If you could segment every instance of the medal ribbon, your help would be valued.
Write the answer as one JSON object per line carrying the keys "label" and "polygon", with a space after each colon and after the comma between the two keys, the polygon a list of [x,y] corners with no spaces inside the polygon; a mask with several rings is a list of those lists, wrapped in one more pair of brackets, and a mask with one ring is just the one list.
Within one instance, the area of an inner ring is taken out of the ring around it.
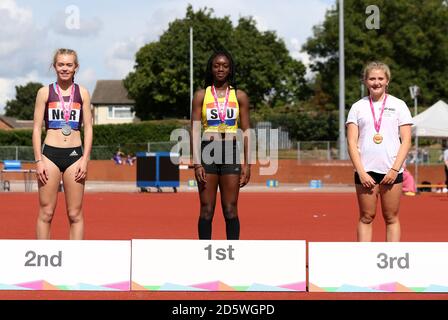
{"label": "medal ribbon", "polygon": [[387,99],[387,95],[386,93],[382,104],[380,115],[378,121],[377,121],[375,117],[375,113],[372,99],[369,95],[369,98],[370,106],[373,117],[374,122],[374,126],[377,133],[379,133],[380,128],[382,120],[383,112],[384,112],[385,104]]}
{"label": "medal ribbon", "polygon": [[66,108],[64,100],[57,82],[54,83],[54,88],[58,96],[60,101],[61,107],[64,113],[64,118],[67,124],[69,123],[70,112],[71,112],[73,102],[74,98],[75,85],[73,82],[71,90],[70,97],[67,108]]}
{"label": "medal ribbon", "polygon": [[229,97],[230,93],[229,86],[227,86],[226,91],[225,100],[224,104],[220,104],[218,101],[218,98],[216,90],[213,84],[211,87],[211,91],[214,98],[214,104],[218,111],[218,114],[221,121],[223,124],[225,121],[226,112],[228,105]]}

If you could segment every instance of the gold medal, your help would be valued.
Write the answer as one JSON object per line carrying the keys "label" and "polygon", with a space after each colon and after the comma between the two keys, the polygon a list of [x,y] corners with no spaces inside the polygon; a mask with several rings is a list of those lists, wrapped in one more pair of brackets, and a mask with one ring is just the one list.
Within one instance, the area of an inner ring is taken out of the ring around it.
{"label": "gold medal", "polygon": [[218,115],[221,122],[218,126],[217,128],[219,133],[225,133],[227,128],[227,126],[225,122],[226,114],[227,109],[229,100],[230,88],[231,87],[227,86],[226,91],[225,99],[224,103],[219,103],[218,98],[218,96],[215,88],[213,84],[211,87],[211,91],[214,98],[214,104],[218,112]]}
{"label": "gold medal", "polygon": [[226,131],[227,126],[226,125],[225,123],[220,123],[218,127],[218,132],[221,133],[225,133]]}
{"label": "gold medal", "polygon": [[381,134],[377,133],[376,133],[373,138],[374,143],[379,144],[381,144],[383,140],[383,138]]}

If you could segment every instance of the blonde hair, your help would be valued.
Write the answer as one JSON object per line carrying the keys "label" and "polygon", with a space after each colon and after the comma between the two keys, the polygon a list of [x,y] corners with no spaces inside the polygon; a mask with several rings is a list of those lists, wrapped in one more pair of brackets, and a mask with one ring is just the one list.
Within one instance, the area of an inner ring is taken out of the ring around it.
{"label": "blonde hair", "polygon": [[61,49],[57,49],[54,55],[53,60],[53,66],[57,65],[56,64],[58,55],[73,55],[75,59],[75,61],[74,61],[77,68],[79,66],[77,53],[76,52],[75,50],[63,48],[59,48]]}
{"label": "blonde hair", "polygon": [[[74,57],[74,61],[76,68],[79,66],[77,53],[76,52],[75,50],[64,48],[61,48],[57,49],[54,55],[53,60],[52,66],[55,68],[57,60],[57,57],[60,55],[73,55]],[[74,75],[73,75],[72,81],[75,82]]]}
{"label": "blonde hair", "polygon": [[367,80],[369,74],[372,70],[377,69],[384,71],[385,74],[389,82],[391,79],[391,74],[390,69],[388,65],[382,62],[377,61],[373,61],[373,62],[368,63],[365,67],[363,71],[363,79],[364,81]]}

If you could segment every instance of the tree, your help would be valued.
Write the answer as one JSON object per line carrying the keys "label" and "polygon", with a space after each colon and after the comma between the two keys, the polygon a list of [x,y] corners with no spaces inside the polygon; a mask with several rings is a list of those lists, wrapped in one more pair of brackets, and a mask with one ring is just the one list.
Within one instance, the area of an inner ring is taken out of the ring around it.
{"label": "tree", "polygon": [[306,98],[308,91],[307,85],[304,77],[306,72],[305,66],[300,62],[290,57],[289,52],[283,40],[279,39],[274,31],[259,32],[256,26],[256,22],[251,18],[240,18],[237,26],[234,30],[230,49],[231,48],[235,55],[237,63],[238,77],[238,82],[242,88],[248,92],[252,104],[256,106],[264,102],[274,107],[280,104],[289,103]]}
{"label": "tree", "polygon": [[23,86],[16,86],[16,98],[12,100],[9,100],[6,102],[5,113],[6,116],[14,117],[21,120],[32,120],[34,115],[34,107],[36,95],[38,90],[43,86],[41,83],[34,82],[30,82]]}
{"label": "tree", "polygon": [[[361,74],[363,66],[368,62],[374,60],[382,60],[391,67],[392,79],[389,89],[390,93],[395,95],[406,101],[409,105],[413,105],[409,92],[409,85],[418,85],[421,89],[420,104],[427,105],[448,97],[448,41],[447,32],[448,8],[444,0],[396,0],[392,1],[380,0],[374,1],[380,12],[379,20],[380,24],[379,29],[367,29],[366,21],[372,13],[366,13],[366,8],[372,4],[372,0],[345,0],[344,13],[345,47],[346,99],[348,106],[361,97]],[[338,15],[339,9],[335,7],[327,12],[325,19],[322,25],[314,27],[314,36],[307,41],[303,48],[312,58],[312,69],[317,72],[321,80],[321,89],[330,96],[333,104],[337,105],[339,88],[338,81]]]}
{"label": "tree", "polygon": [[194,68],[193,72],[194,90],[202,87],[207,60],[214,50],[225,49],[231,52],[236,64],[238,87],[248,92],[253,107],[265,102],[274,107],[281,102],[290,102],[306,96],[305,68],[302,63],[291,58],[285,44],[271,31],[259,32],[253,18],[240,18],[237,26],[233,27],[230,17],[218,18],[212,16],[214,10],[206,8],[194,12],[190,4],[187,9],[185,18],[173,21],[158,41],[147,44],[137,52],[134,71],[128,74],[124,82],[129,94],[136,102],[134,109],[140,119],[157,119],[165,117],[182,117],[189,118],[190,98],[189,44],[189,28],[194,27]]}

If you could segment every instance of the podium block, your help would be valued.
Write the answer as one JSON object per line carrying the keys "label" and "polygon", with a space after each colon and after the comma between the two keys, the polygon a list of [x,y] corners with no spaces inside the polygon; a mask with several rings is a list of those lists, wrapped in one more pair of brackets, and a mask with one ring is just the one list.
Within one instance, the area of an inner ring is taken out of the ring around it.
{"label": "podium block", "polygon": [[130,241],[94,241],[84,240],[80,241],[68,240],[0,240],[0,254],[2,258],[0,265],[0,290],[83,290],[106,291],[130,291],[130,277],[131,245]]}
{"label": "podium block", "polygon": [[277,240],[272,241],[262,240],[141,240],[132,240],[132,290],[175,291],[306,291],[306,250],[305,241],[293,240],[289,241]]}
{"label": "podium block", "polygon": [[448,292],[448,261],[446,253],[448,253],[448,243],[424,242],[309,242],[309,291],[314,292],[322,291],[331,292]]}

